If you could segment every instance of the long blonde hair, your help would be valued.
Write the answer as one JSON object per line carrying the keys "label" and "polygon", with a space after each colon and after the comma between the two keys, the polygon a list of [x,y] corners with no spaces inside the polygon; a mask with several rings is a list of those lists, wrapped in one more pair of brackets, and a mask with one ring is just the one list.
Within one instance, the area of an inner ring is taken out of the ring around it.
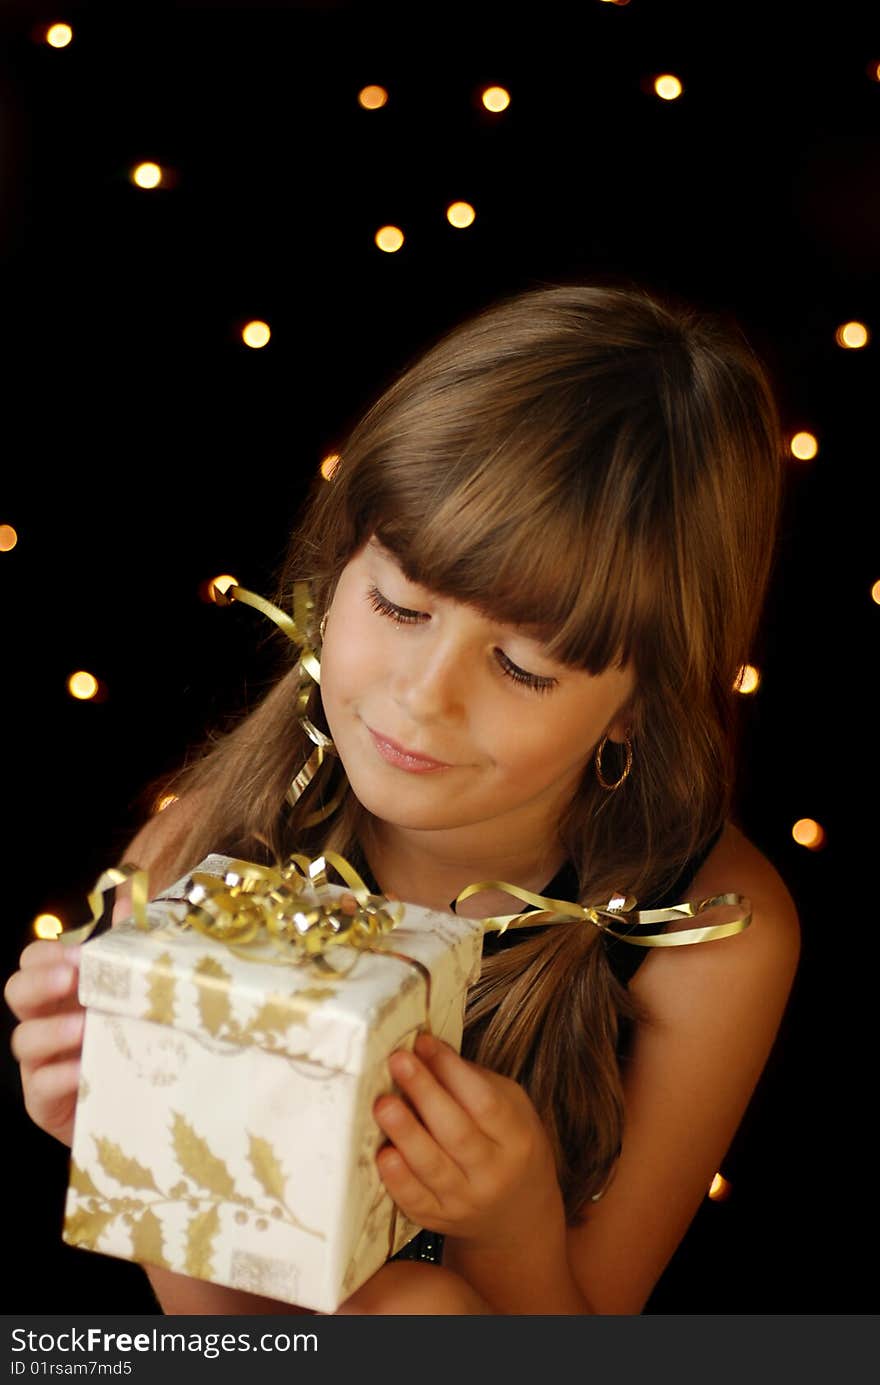
{"label": "long blonde hair", "polygon": [[[774,563],[783,471],[780,423],[768,373],[734,322],[630,284],[542,285],[490,305],[440,339],[399,373],[349,433],[332,480],[315,479],[272,598],[289,611],[294,581],[308,579],[320,618],[345,566],[373,532],[395,556],[409,579],[507,622],[548,623],[556,632],[548,649],[565,663],[598,674],[613,664],[635,663],[636,687],[631,707],[633,770],[613,794],[600,786],[590,765],[558,830],[585,901],[600,902],[622,888],[644,902],[666,889],[731,812],[740,729],[735,683],[745,663],[754,661],[764,599]],[[553,1145],[568,1221],[579,1225],[589,1198],[603,1187],[622,1144],[623,1102],[617,1047],[622,1023],[645,1017],[609,965],[596,930],[559,923],[488,957],[467,1001],[463,1054],[522,1083],[541,1115]],[[278,634],[278,679],[255,708],[222,734],[212,733],[164,789],[198,796],[202,811],[178,842],[172,868],[180,876],[213,849],[268,862],[293,852],[334,848],[359,864],[368,817],[332,758],[294,807],[286,802],[287,789],[313,748],[296,718],[297,651]],[[304,819],[341,788],[342,804],[328,821],[304,828]],[[619,777],[610,743],[602,760],[605,778]],[[327,731],[318,692],[310,701],[312,721]]]}

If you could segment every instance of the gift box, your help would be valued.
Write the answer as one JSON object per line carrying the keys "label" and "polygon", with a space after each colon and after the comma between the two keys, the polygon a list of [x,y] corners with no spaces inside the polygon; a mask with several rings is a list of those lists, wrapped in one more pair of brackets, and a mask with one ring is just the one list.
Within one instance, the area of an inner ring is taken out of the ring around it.
{"label": "gift box", "polygon": [[[418,1033],[428,1030],[459,1050],[467,988],[480,975],[483,923],[407,905],[392,930],[369,939],[369,947],[339,946],[310,957],[259,930],[246,944],[217,938],[190,926],[194,877],[233,881],[236,861],[213,855],[146,906],[145,922],[129,919],[83,944],[78,998],[87,1009],[63,1237],[70,1244],[331,1314],[420,1229],[396,1208],[379,1177],[375,1155],[386,1139],[371,1111],[379,1095],[397,1090],[386,1065],[392,1050],[412,1047]],[[319,898],[338,901],[347,888],[323,883]]]}

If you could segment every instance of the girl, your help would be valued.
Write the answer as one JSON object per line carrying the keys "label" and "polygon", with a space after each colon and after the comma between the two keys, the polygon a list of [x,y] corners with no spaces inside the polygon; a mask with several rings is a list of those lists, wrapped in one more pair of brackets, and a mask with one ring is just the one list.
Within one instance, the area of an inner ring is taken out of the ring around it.
{"label": "girl", "polygon": [[[766,373],[735,325],[630,285],[535,287],[477,313],[404,370],[353,429],[331,482],[317,481],[281,573],[275,602],[288,611],[306,579],[314,606],[310,642],[321,658],[318,688],[285,640],[278,680],[258,706],[175,777],[176,802],[139,831],[124,858],[147,868],[155,895],[213,850],[269,863],[292,852],[341,851],[379,892],[442,910],[471,882],[492,884],[457,907],[472,918],[517,911],[498,881],[559,898],[601,903],[622,890],[647,909],[734,892],[749,898],[752,924],[737,934],[689,946],[640,947],[577,921],[486,935],[482,975],[469,994],[462,1054],[420,1038],[413,1061],[393,1055],[388,1065],[407,1099],[383,1097],[373,1113],[387,1140],[377,1155],[381,1178],[396,1204],[425,1230],[338,1309],[340,1313],[639,1314],[690,1223],[734,1136],[772,1047],[799,961],[799,924],[791,895],[774,867],[731,821],[739,736],[737,675],[751,658],[773,562],[784,463],[778,415]],[[76,1002],[76,949],[35,941],[6,987],[27,1111],[43,1129],[70,1144],[84,1015]],[[290,1306],[148,1267],[165,1313],[298,1312]]]}

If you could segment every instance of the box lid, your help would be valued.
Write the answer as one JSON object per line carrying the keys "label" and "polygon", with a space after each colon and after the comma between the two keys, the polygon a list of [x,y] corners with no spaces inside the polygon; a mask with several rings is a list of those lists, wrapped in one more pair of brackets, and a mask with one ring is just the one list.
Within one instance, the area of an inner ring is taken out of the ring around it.
{"label": "box lid", "polygon": [[[403,920],[391,932],[371,941],[376,952],[337,946],[324,953],[324,967],[288,948],[281,955],[271,940],[236,950],[183,924],[192,872],[146,905],[148,931],[129,918],[82,945],[78,999],[83,1005],[121,1016],[141,1018],[186,1031],[213,1045],[252,1045],[354,1074],[394,1047],[402,1037],[425,1024],[427,981],[420,968],[390,953],[404,954],[425,966],[430,976],[430,1029],[442,1033],[451,1010],[462,1012],[467,987],[479,977],[483,930],[480,921],[406,904]],[[193,872],[222,877],[233,865],[233,858],[212,853]],[[341,885],[324,887],[334,897],[351,892]],[[304,901],[316,896],[304,891]]]}

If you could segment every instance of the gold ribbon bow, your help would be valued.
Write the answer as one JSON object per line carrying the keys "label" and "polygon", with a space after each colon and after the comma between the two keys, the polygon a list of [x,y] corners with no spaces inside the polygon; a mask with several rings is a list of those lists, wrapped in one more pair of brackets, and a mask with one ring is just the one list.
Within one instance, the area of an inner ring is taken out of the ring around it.
{"label": "gold ribbon bow", "polygon": [[[234,583],[224,588],[214,586],[217,604],[226,605],[235,600],[251,606],[272,620],[300,651],[297,668],[300,678],[296,704],[296,714],[303,728],[316,747],[291,784],[287,797],[291,805],[297,801],[323,763],[326,756],[336,752],[332,740],[317,728],[308,716],[308,707],[315,685],[320,685],[321,673],[319,655],[320,635],[315,633],[314,604],[307,581],[294,582],[293,597],[293,617],[263,597]],[[344,779],[329,804],[304,818],[301,825],[307,827],[326,819],[335,811],[345,793],[346,783]]]}
{"label": "gold ribbon bow", "polygon": [[[607,905],[593,906],[542,896],[504,881],[490,881],[470,884],[455,899],[455,905],[484,890],[503,891],[536,907],[533,911],[483,918],[484,931],[505,932],[509,929],[573,920],[588,922],[616,939],[641,947],[664,947],[694,944],[740,933],[751,923],[751,901],[745,896],[728,892],[695,903],[689,900],[667,908],[636,910],[634,896],[612,896]],[[618,931],[610,925],[622,919],[629,921],[632,928],[697,916],[718,905],[733,905],[741,911],[733,921],[668,933],[664,931],[636,935]]]}
{"label": "gold ribbon bow", "polygon": [[[374,943],[403,920],[405,907],[371,895],[360,875],[340,854],[330,851],[313,859],[296,852],[282,866],[270,867],[235,860],[222,878],[194,871],[187,899],[191,906],[184,921],[196,930],[237,950],[266,936],[274,942],[285,961],[292,955],[321,959],[332,948],[340,946],[375,951]],[[351,895],[333,896],[326,893],[328,864],[333,867],[351,889]],[[314,891],[318,898],[312,903],[301,898],[306,888]]]}
{"label": "gold ribbon bow", "polygon": [[[369,949],[376,939],[393,930],[404,918],[404,906],[371,894],[363,879],[342,855],[331,851],[312,859],[295,852],[280,866],[266,866],[234,859],[222,878],[199,871],[191,873],[192,885],[185,898],[190,907],[182,923],[237,950],[253,942],[271,939],[289,960],[291,947],[297,956],[322,957],[331,947],[342,946]],[[84,942],[96,931],[106,911],[105,894],[127,880],[131,882],[131,911],[138,928],[147,930],[148,872],[130,864],[105,870],[87,897],[93,918],[81,927],[61,933],[60,940],[68,944]],[[336,897],[326,891],[328,863],[338,872],[352,893]],[[302,898],[308,889],[316,893],[316,902]]]}

